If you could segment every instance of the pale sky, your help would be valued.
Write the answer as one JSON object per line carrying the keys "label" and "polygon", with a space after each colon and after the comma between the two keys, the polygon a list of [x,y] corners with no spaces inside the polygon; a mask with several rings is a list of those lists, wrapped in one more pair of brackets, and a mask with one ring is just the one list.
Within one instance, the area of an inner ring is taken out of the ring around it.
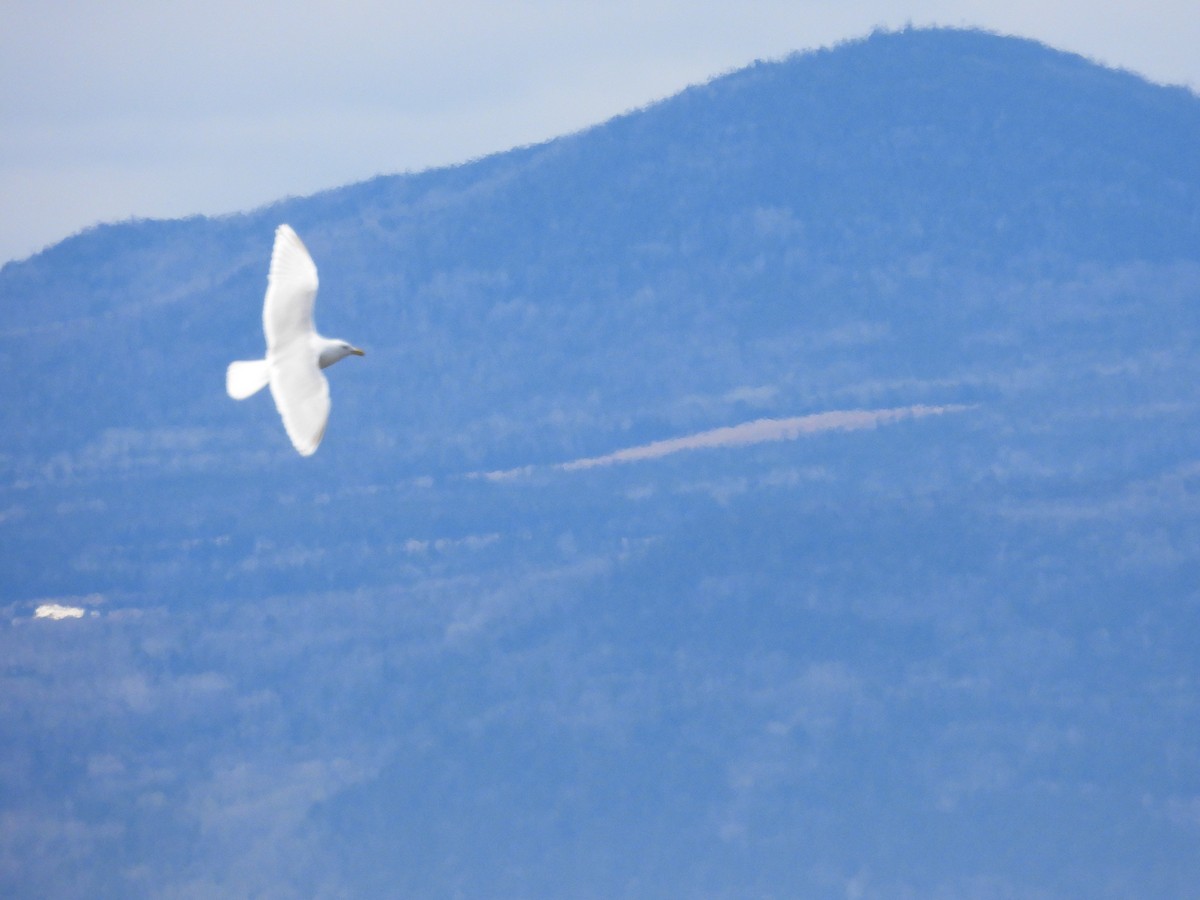
{"label": "pale sky", "polygon": [[577,130],[746,64],[865,35],[873,28],[932,25],[971,26],[1028,37],[1167,83],[1200,89],[1200,2],[1191,0],[854,0],[766,0],[733,5],[726,0],[418,0],[318,2],[311,0],[169,4],[152,0],[93,3],[82,0],[0,0],[0,262],[25,256],[97,222],[239,211],[372,177],[454,163]]}

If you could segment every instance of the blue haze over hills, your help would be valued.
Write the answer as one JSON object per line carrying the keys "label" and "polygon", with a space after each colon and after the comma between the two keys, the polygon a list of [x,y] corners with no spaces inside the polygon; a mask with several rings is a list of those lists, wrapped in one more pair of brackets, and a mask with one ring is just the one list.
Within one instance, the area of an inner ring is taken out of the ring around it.
{"label": "blue haze over hills", "polygon": [[[237,216],[101,225],[0,271],[5,336],[0,353],[0,892],[6,896],[301,897],[1190,897],[1200,882],[1200,98],[1025,41],[965,31],[904,31],[745,69],[575,135],[449,169],[382,178]],[[284,220],[298,229],[321,269],[318,327],[368,351],[330,371],[333,414],[321,452],[305,461],[291,451],[268,397],[234,404],[222,392],[226,362],[261,354],[260,304],[273,228]],[[798,437],[569,470],[559,464],[756,420],[920,407],[869,428],[814,428]],[[34,619],[49,602],[86,610],[82,620]]]}

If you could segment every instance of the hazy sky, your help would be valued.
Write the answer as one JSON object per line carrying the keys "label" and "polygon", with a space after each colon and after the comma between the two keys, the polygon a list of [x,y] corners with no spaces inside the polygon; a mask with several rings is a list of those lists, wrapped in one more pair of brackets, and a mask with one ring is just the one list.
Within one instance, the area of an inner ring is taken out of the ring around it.
{"label": "hazy sky", "polygon": [[92,224],[135,216],[168,217],[249,209],[287,195],[302,195],[377,175],[452,163],[579,129],[744,64],[863,35],[876,26],[930,25],[975,26],[1034,38],[1164,82],[1200,87],[1200,4],[1193,0],[918,0],[769,0],[732,5],[725,0],[507,0],[404,0],[330,3],[301,0],[192,4],[2,0],[0,38],[0,261],[20,258]]}

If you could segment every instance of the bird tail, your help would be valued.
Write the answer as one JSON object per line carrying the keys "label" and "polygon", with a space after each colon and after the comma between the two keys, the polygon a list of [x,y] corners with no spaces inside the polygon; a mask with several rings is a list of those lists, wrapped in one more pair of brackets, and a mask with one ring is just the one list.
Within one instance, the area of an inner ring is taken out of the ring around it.
{"label": "bird tail", "polygon": [[244,399],[254,394],[266,386],[269,380],[269,369],[266,359],[259,360],[235,361],[228,366],[226,378],[226,388],[230,397],[239,400]]}

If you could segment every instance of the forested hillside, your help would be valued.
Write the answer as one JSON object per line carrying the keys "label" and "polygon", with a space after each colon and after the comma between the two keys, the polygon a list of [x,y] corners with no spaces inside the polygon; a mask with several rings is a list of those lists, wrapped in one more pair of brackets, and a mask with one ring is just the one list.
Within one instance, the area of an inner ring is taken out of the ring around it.
{"label": "forested hillside", "polygon": [[[99,225],[0,271],[0,384],[0,893],[10,896],[1080,897],[1189,896],[1200,881],[1200,687],[1196,651],[1200,631],[1200,99],[1030,42],[975,32],[908,30],[749,67],[582,132],[453,168],[385,177],[235,216]],[[236,404],[223,393],[225,364],[262,353],[261,305],[273,230],[282,221],[298,230],[321,269],[317,327],[367,350],[330,370],[333,416],[317,456],[296,457],[267,395]],[[80,618],[37,617],[53,603]]]}

